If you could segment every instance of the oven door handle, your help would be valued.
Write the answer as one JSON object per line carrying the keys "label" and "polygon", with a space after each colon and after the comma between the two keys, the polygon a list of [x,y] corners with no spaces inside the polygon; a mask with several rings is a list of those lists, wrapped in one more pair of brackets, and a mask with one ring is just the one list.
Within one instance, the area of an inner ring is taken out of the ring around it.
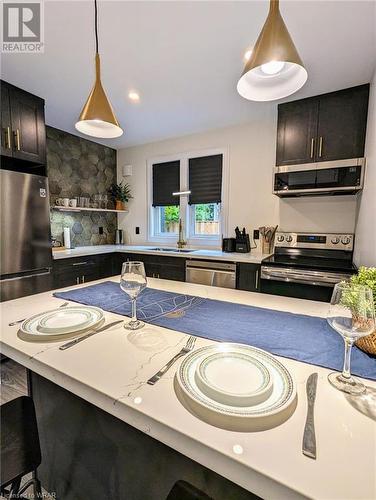
{"label": "oven door handle", "polygon": [[324,286],[333,285],[341,281],[349,278],[350,274],[313,271],[300,271],[290,268],[272,268],[263,266],[261,269],[261,279],[307,284]]}

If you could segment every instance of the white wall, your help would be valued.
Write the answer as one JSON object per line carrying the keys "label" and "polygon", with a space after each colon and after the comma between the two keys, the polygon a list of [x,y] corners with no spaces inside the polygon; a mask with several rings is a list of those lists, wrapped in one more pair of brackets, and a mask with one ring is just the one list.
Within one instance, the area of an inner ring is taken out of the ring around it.
{"label": "white wall", "polygon": [[365,182],[365,186],[359,199],[359,210],[356,227],[356,235],[354,259],[357,266],[362,265],[376,267],[376,71],[371,84],[370,95],[367,133],[366,142],[366,150],[367,166]]}
{"label": "white wall", "polygon": [[[266,105],[263,116],[255,117],[252,123],[167,140],[118,150],[118,177],[121,181],[121,166],[125,164],[133,165],[133,177],[126,177],[125,181],[131,183],[134,199],[129,202],[129,214],[119,216],[119,228],[126,230],[126,241],[135,244],[145,243],[147,239],[147,189],[146,166],[147,160],[156,156],[207,149],[226,147],[229,152],[229,201],[228,228],[232,231],[237,224],[240,228],[244,226],[250,231],[261,226],[279,224],[282,230],[300,231],[333,232],[338,231],[353,232],[355,227],[356,197],[329,197],[289,199],[282,200],[272,194],[272,168],[275,162],[277,106]],[[141,235],[135,235],[135,226],[140,226]]]}

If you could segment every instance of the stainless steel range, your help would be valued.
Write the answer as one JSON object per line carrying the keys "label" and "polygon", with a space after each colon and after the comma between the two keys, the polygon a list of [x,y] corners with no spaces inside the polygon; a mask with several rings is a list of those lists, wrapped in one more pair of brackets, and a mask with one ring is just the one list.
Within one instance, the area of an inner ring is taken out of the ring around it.
{"label": "stainless steel range", "polygon": [[352,262],[354,241],[354,234],[334,233],[324,234],[277,232],[274,255],[263,260],[261,266],[261,292],[320,301],[329,301],[335,284],[348,278],[357,271]]}

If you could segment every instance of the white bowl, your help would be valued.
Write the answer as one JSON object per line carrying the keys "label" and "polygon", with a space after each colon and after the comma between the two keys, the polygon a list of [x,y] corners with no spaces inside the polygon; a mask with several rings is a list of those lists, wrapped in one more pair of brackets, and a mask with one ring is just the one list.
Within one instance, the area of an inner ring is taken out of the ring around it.
{"label": "white bowl", "polygon": [[196,383],[200,390],[210,398],[225,405],[238,406],[251,406],[265,401],[270,395],[273,389],[273,382],[269,370],[264,364],[249,353],[243,353],[232,349],[228,349],[221,352],[217,352],[208,356],[200,361],[196,369],[195,375]]}

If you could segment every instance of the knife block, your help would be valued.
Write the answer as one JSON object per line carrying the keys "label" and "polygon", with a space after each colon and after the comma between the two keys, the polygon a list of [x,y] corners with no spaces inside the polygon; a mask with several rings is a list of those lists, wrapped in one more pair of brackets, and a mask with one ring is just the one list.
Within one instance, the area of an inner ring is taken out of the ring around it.
{"label": "knife block", "polygon": [[246,234],[245,239],[244,237],[238,238],[236,239],[235,250],[236,252],[241,253],[249,253],[250,251],[250,243],[249,234]]}

